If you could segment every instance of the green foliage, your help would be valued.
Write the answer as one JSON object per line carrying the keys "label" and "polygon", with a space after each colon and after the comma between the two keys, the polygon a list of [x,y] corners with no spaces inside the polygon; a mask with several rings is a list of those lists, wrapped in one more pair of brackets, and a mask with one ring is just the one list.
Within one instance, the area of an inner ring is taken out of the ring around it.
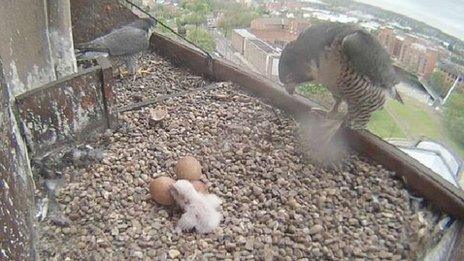
{"label": "green foliage", "polygon": [[[160,25],[155,28],[157,28],[156,30],[163,34],[168,34],[172,33],[165,27]],[[168,20],[165,18],[158,18],[159,21],[164,24],[169,26],[170,24],[169,25],[169,20]]]}
{"label": "green foliage", "polygon": [[444,115],[445,121],[445,125],[453,138],[459,143],[464,145],[464,94],[456,94],[451,96],[446,106]]}
{"label": "green foliage", "polygon": [[218,27],[224,32],[225,36],[229,35],[232,29],[237,28],[249,27],[252,20],[260,16],[258,13],[244,6],[238,4],[236,5],[231,5],[231,9],[224,10],[224,15],[218,22]]}
{"label": "green foliage", "polygon": [[312,83],[306,83],[304,84],[303,84],[298,87],[298,91],[304,96],[310,96],[323,93],[328,92],[327,88],[320,84]]}
{"label": "green foliage", "polygon": [[459,64],[463,66],[464,66],[464,58],[456,56],[453,56],[450,58],[451,62]]}
{"label": "green foliage", "polygon": [[407,137],[384,108],[373,113],[371,118],[368,124],[368,129],[373,133],[385,139],[388,138],[403,138]]}
{"label": "green foliage", "polygon": [[176,23],[181,26],[190,24],[191,25],[200,26],[201,24],[205,24],[207,20],[206,18],[207,17],[202,14],[194,12],[191,12],[187,14],[178,19],[176,19]]}
{"label": "green foliage", "polygon": [[207,0],[185,0],[181,2],[181,7],[194,13],[201,15],[205,15],[211,12],[212,10],[212,5],[211,1]]}
{"label": "green foliage", "polygon": [[215,50],[216,46],[216,44],[213,38],[210,33],[203,29],[199,28],[193,28],[187,32],[187,38],[205,50],[209,52],[211,52]]}
{"label": "green foliage", "polygon": [[441,96],[445,94],[449,87],[445,82],[445,80],[446,76],[444,72],[440,71],[434,71],[431,75],[428,82],[431,87],[435,90],[435,92]]}
{"label": "green foliage", "polygon": [[180,16],[180,11],[168,8],[167,8],[163,5],[157,4],[155,10],[156,10],[155,15],[159,19],[166,19],[164,20],[172,19],[176,17]]}

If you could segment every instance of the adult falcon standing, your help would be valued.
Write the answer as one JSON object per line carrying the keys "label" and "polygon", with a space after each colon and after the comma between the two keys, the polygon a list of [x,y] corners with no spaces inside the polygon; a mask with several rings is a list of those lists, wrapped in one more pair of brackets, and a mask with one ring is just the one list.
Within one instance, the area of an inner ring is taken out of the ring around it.
{"label": "adult falcon standing", "polygon": [[151,18],[140,18],[128,24],[115,29],[107,34],[85,43],[76,44],[75,48],[79,50],[76,56],[79,59],[95,56],[95,53],[109,56],[114,66],[119,68],[121,65],[125,65],[128,71],[135,76],[137,69],[136,62],[137,54],[148,49],[149,47],[149,39],[156,25],[156,21]]}
{"label": "adult falcon standing", "polygon": [[372,113],[383,106],[388,95],[402,103],[403,102],[395,87],[398,82],[389,54],[372,35],[354,25],[329,22],[324,22],[307,28],[296,40],[286,45],[281,55],[279,63],[279,79],[291,95],[298,84],[313,81],[325,85],[332,94],[335,102],[331,111],[327,113],[328,118],[332,118],[337,114],[339,106],[342,101],[346,102],[348,110],[340,124],[353,129],[362,129],[366,127]]}

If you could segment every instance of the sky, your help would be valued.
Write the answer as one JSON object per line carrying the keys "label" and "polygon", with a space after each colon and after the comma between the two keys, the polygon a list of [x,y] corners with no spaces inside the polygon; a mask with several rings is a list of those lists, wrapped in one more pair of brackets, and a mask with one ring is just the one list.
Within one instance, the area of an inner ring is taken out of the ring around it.
{"label": "sky", "polygon": [[356,1],[380,7],[397,13],[402,14],[437,28],[444,32],[464,40],[464,0],[354,0]]}

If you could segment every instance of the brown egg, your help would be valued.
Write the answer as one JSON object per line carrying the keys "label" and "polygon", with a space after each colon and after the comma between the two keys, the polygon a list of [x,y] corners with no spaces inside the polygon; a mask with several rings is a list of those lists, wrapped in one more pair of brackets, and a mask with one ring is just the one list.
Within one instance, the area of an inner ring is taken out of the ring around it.
{"label": "brown egg", "polygon": [[150,181],[150,190],[151,198],[157,202],[158,203],[164,205],[171,205],[175,202],[169,190],[170,185],[176,183],[174,182],[176,181],[169,177],[164,176],[160,176]]}
{"label": "brown egg", "polygon": [[201,193],[206,193],[208,192],[208,188],[209,188],[207,184],[200,180],[193,180],[195,181],[191,181],[191,182],[196,190]]}
{"label": "brown egg", "polygon": [[195,180],[199,180],[201,177],[202,172],[202,168],[198,160],[191,156],[185,156],[178,161],[175,167],[175,171],[178,179],[185,179],[191,181]]}

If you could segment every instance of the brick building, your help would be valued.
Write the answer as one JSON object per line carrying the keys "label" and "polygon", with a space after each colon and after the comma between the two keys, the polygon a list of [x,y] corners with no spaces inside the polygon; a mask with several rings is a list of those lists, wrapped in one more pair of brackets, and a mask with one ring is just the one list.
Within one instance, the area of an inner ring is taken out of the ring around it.
{"label": "brick building", "polygon": [[257,18],[251,22],[250,31],[258,38],[271,44],[279,47],[283,47],[287,43],[296,39],[299,35],[305,29],[310,26],[310,22],[308,20],[300,19],[274,18]]}
{"label": "brick building", "polygon": [[235,29],[231,36],[232,47],[238,52],[260,72],[263,75],[273,80],[278,80],[278,63],[280,55],[279,51],[273,47],[269,44],[258,38],[247,30],[245,29]]}
{"label": "brick building", "polygon": [[438,50],[434,47],[430,47],[430,43],[425,40],[411,34],[399,35],[396,34],[393,28],[388,28],[388,27],[381,30],[378,35],[378,39],[392,56],[398,65],[421,76],[427,77],[432,73],[436,65],[438,58]]}
{"label": "brick building", "polygon": [[458,88],[462,90],[464,90],[464,66],[462,66],[458,64],[446,61],[443,61],[438,64],[437,69],[445,73],[445,84],[450,87],[456,82]]}
{"label": "brick building", "polygon": [[245,43],[244,54],[245,58],[257,68],[261,74],[272,77],[271,73],[272,71],[272,59],[279,55],[277,51],[268,44],[261,40],[256,38],[249,38],[245,39]]}
{"label": "brick building", "polygon": [[231,35],[231,44],[234,49],[242,55],[244,54],[244,49],[245,39],[250,38],[256,38],[256,36],[251,33],[246,29],[234,29]]}

